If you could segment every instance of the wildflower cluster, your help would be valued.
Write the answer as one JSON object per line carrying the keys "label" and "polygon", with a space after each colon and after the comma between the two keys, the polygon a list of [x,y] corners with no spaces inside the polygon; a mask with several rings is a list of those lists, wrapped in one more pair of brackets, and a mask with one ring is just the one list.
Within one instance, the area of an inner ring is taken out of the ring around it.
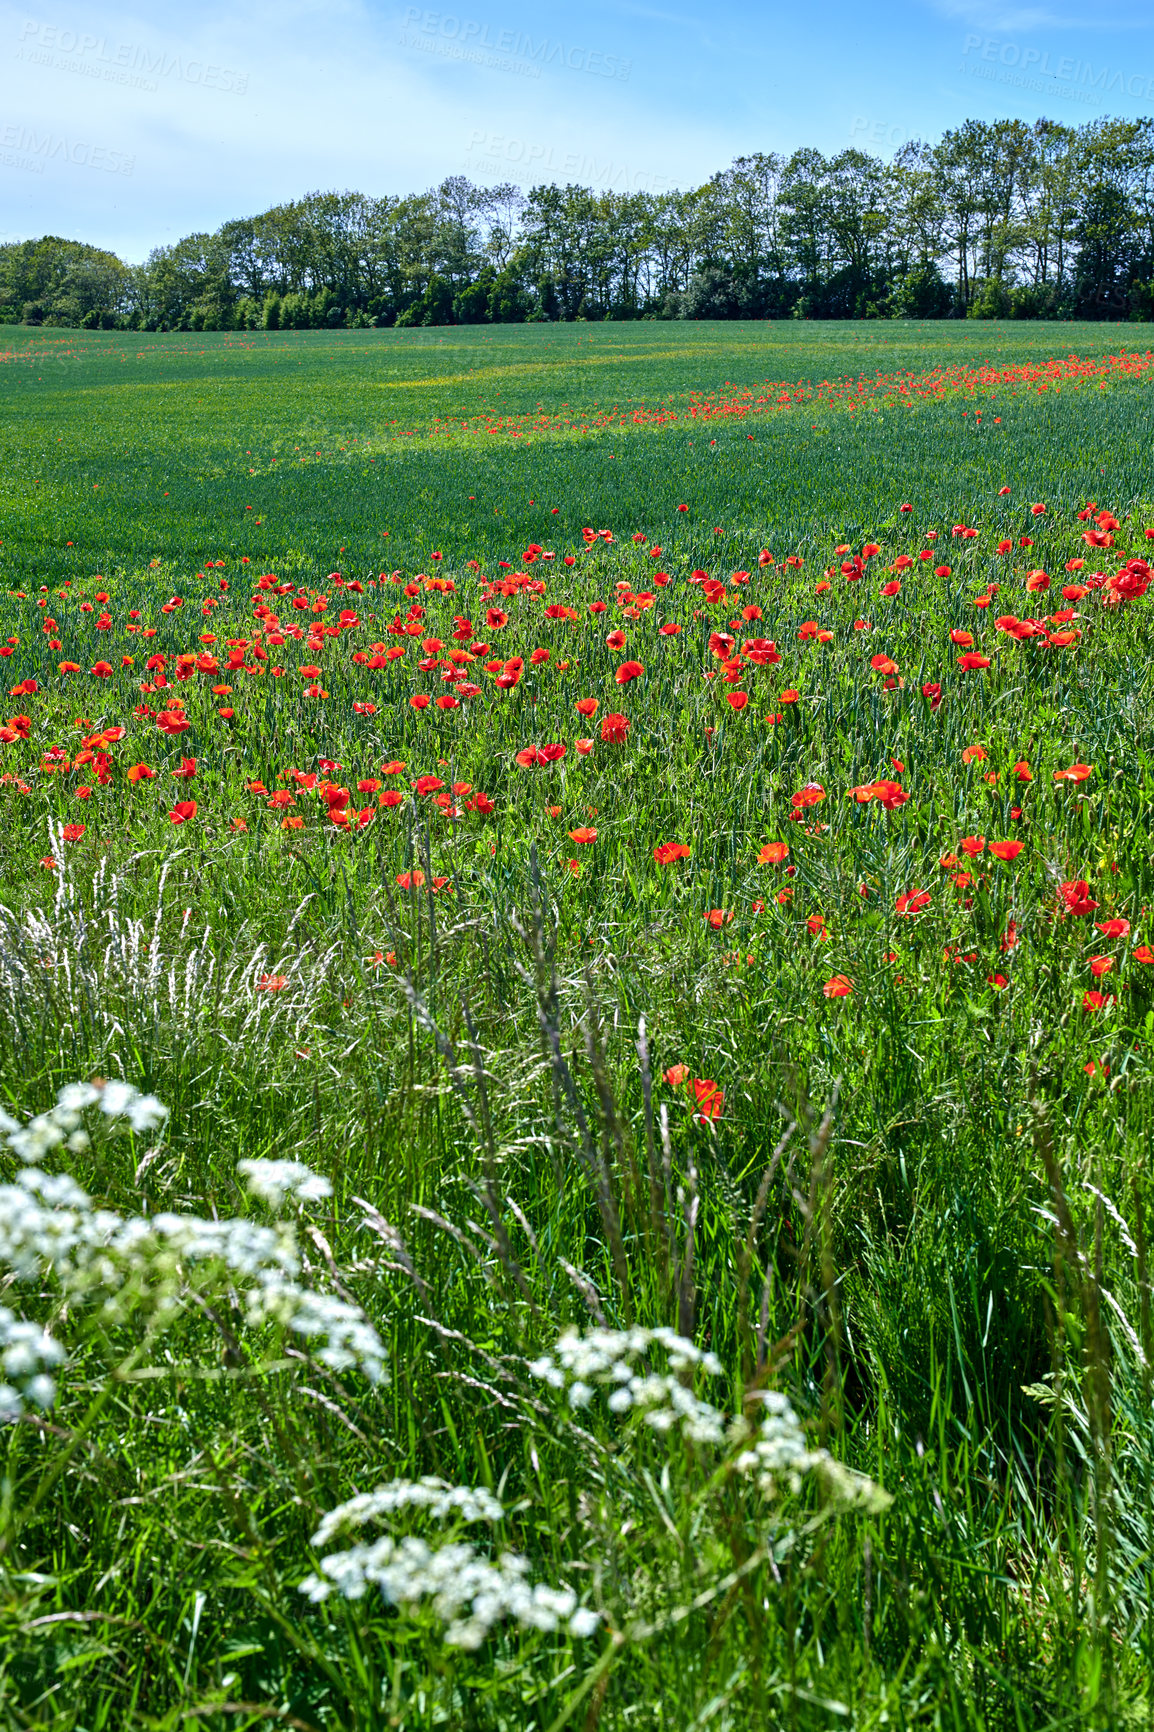
{"label": "wildflower cluster", "polygon": [[[68,1174],[49,1174],[37,1162],[62,1143],[73,1153],[89,1147],[81,1115],[96,1105],[109,1120],[123,1119],[135,1130],[156,1129],[168,1114],[160,1102],[123,1082],[65,1086],[53,1108],[23,1126],[5,1114],[2,1127],[8,1146],[24,1164],[11,1182],[0,1186],[0,1267],[22,1281],[52,1281],[66,1302],[92,1304],[107,1321],[123,1320],[136,1311],[146,1312],[151,1328],[164,1327],[183,1311],[190,1292],[205,1292],[227,1280],[251,1328],[272,1322],[314,1343],[317,1359],[336,1371],[358,1367],[374,1383],[387,1381],[387,1349],[359,1306],[303,1284],[294,1228],[281,1220],[269,1227],[244,1218],[211,1219],[164,1211],[151,1216],[127,1216],[98,1206]],[[64,1351],[37,1329],[5,1314],[5,1369],[11,1385],[23,1378],[27,1396],[43,1406],[51,1397],[43,1368],[64,1362]],[[331,1186],[300,1163],[244,1162],[254,1192],[277,1205],[289,1194],[303,1201],[330,1194]],[[16,1394],[4,1393],[0,1405],[15,1409]]]}
{"label": "wildflower cluster", "polygon": [[[527,1630],[550,1632],[564,1626],[573,1637],[591,1636],[599,1623],[598,1613],[580,1606],[572,1588],[530,1583],[528,1559],[505,1551],[493,1562],[470,1543],[454,1539],[435,1546],[419,1536],[388,1534],[329,1555],[321,1562],[320,1573],[307,1576],[299,1590],[316,1603],[336,1591],[349,1600],[361,1599],[372,1586],[379,1590],[388,1603],[411,1613],[428,1601],[436,1618],[445,1623],[444,1640],[451,1647],[476,1650],[496,1625],[507,1620]],[[395,1481],[355,1498],[328,1513],[312,1539],[315,1546],[323,1546],[341,1529],[394,1518],[406,1512],[461,1524],[478,1521],[499,1522],[504,1514],[501,1503],[488,1492],[427,1477],[419,1482]]]}

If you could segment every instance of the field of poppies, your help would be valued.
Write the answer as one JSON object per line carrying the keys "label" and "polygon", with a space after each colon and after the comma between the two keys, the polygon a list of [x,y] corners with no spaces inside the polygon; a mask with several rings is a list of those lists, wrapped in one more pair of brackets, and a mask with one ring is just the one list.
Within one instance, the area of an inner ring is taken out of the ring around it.
{"label": "field of poppies", "polygon": [[2,332],[0,860],[0,1699],[11,1726],[98,1727],[1117,1727],[1154,1717],[1154,1335],[1147,1253],[1154,1005],[1154,731],[1150,694],[1154,505],[1147,458],[1154,357],[1125,326],[639,326],[246,335]]}

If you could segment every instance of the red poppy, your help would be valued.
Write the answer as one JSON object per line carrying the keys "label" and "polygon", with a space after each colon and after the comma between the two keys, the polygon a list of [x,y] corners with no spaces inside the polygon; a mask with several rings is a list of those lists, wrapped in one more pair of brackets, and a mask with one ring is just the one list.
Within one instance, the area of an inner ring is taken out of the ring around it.
{"label": "red poppy", "polygon": [[1000,840],[989,843],[989,852],[995,858],[1004,862],[1012,862],[1021,851],[1024,845],[1021,841],[1013,840]]}
{"label": "red poppy", "polygon": [[975,858],[985,850],[986,842],[984,836],[972,835],[963,838],[959,845],[964,853],[971,858]]}
{"label": "red poppy", "polygon": [[720,929],[723,925],[731,923],[734,918],[734,912],[721,909],[712,909],[704,912],[703,919],[715,930]]}
{"label": "red poppy", "polygon": [[689,1066],[679,1062],[668,1068],[664,1073],[664,1079],[671,1087],[679,1087],[685,1082],[689,1075]]}
{"label": "red poppy", "polygon": [[963,670],[970,671],[987,668],[991,665],[991,658],[972,651],[965,653],[957,658],[958,664]]}
{"label": "red poppy", "polygon": [[915,888],[910,891],[902,894],[897,897],[895,906],[898,913],[904,915],[912,915],[924,909],[932,901],[930,892]]}
{"label": "red poppy", "polygon": [[569,832],[570,837],[576,844],[590,844],[595,841],[598,833],[595,827],[583,826]]}
{"label": "red poppy", "polygon": [[401,889],[421,888],[425,882],[425,874],[421,869],[397,875],[396,882]]}
{"label": "red poppy", "polygon": [[610,712],[603,717],[601,727],[601,735],[602,741],[608,743],[621,744],[625,743],[627,731],[630,725],[627,717],[620,713]]}
{"label": "red poppy", "polygon": [[1089,958],[1089,964],[1091,971],[1095,978],[1100,978],[1114,969],[1115,963],[1114,958],[1106,955],[1096,955]]}
{"label": "red poppy", "polygon": [[197,802],[192,800],[178,802],[169,813],[170,822],[175,825],[184,823],[195,817],[197,810]]}
{"label": "red poppy", "polygon": [[640,662],[633,660],[628,660],[621,663],[618,667],[615,674],[615,681],[619,686],[643,675],[645,670]]}
{"label": "red poppy", "polygon": [[1087,992],[1083,995],[1082,1006],[1085,1012],[1096,1012],[1108,1008],[1114,1001],[1114,995],[1104,995],[1095,989]]}
{"label": "red poppy", "polygon": [[835,974],[823,986],[822,991],[824,996],[830,999],[849,996],[853,991],[853,984],[851,979],[843,974]]}
{"label": "red poppy", "polygon": [[1000,973],[994,973],[987,976],[987,983],[999,990],[1007,988],[1009,984],[1008,978]]}
{"label": "red poppy", "polygon": [[1127,937],[1131,929],[1130,921],[1122,917],[1114,917],[1104,922],[1095,923],[1098,930],[1105,936],[1112,938]]}
{"label": "red poppy", "polygon": [[1056,781],[1063,781],[1080,782],[1085,780],[1092,774],[1092,766],[1079,763],[1062,770],[1055,771],[1052,778]]}
{"label": "red poppy", "polygon": [[1084,915],[1098,907],[1098,903],[1090,899],[1088,882],[1084,880],[1063,881],[1059,886],[1059,894],[1065,904],[1066,912],[1072,915]]}
{"label": "red poppy", "polygon": [[288,984],[288,978],[282,975],[262,974],[256,983],[256,991],[275,992],[284,990]]}
{"label": "red poppy", "polygon": [[804,785],[802,789],[792,795],[790,803],[795,810],[803,810],[813,806],[825,799],[825,791],[821,783],[811,782]]}
{"label": "red poppy", "polygon": [[748,693],[741,691],[726,693],[727,701],[734,711],[739,712],[747,706],[749,701]]}
{"label": "red poppy", "polygon": [[1132,953],[1133,959],[1146,965],[1150,965],[1154,964],[1154,949],[1144,944],[1135,948]]}
{"label": "red poppy", "polygon": [[576,701],[575,708],[581,716],[591,718],[596,712],[598,708],[598,700],[594,698],[583,698]]}
{"label": "red poppy", "polygon": [[658,864],[665,865],[690,856],[692,851],[687,845],[677,842],[659,844],[653,851],[653,857]]}
{"label": "red poppy", "polygon": [[128,768],[126,772],[126,779],[132,784],[144,779],[155,779],[157,772],[142,762]]}
{"label": "red poppy", "polygon": [[757,863],[762,864],[778,864],[789,855],[789,846],[782,842],[772,842],[764,845],[757,856]]}
{"label": "red poppy", "polygon": [[724,1097],[724,1093],[712,1079],[694,1079],[690,1085],[694,1100],[698,1108],[699,1116],[703,1119],[715,1119],[721,1116]]}
{"label": "red poppy", "polygon": [[180,767],[170,773],[175,779],[195,779],[197,763],[196,759],[182,756]]}
{"label": "red poppy", "polygon": [[70,823],[63,826],[61,834],[64,840],[72,842],[79,839],[85,832],[86,826],[81,823]]}

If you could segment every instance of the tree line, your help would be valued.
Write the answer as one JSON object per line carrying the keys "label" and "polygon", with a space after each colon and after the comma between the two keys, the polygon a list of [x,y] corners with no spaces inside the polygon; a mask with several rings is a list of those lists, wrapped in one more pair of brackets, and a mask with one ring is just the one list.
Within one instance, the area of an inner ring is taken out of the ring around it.
{"label": "tree line", "polygon": [[322,191],[153,250],[141,266],[84,243],[52,237],[0,246],[0,321],[145,330],[223,330],[430,325],[653,318],[1059,318],[1147,320],[1154,316],[1154,119],[1103,118],[1076,129],[1046,120],[967,121],[935,143],[909,142],[888,162],[854,147],[827,157],[815,149],[746,155],[696,189],[656,194],[566,185],[479,184],[455,175],[429,191],[400,197]]}

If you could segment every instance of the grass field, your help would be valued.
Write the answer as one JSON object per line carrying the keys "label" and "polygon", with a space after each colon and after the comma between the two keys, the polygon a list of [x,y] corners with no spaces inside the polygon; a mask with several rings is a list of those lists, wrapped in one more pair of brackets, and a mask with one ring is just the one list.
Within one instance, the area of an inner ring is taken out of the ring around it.
{"label": "grass field", "polygon": [[11,1119],[0,1181],[0,1442],[0,1701],[12,1727],[725,1727],[1105,1727],[1154,1724],[1154,1450],[1147,1236],[1154,990],[1149,433],[1152,358],[1123,326],[662,325],[197,337],[8,331],[0,344],[4,668],[10,712],[0,712],[0,1088]]}

